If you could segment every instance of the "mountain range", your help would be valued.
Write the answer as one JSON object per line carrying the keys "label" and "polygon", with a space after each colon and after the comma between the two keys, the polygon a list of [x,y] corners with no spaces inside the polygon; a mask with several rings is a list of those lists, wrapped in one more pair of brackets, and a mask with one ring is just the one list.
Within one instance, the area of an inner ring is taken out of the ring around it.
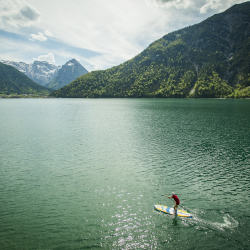
{"label": "mountain range", "polygon": [[91,72],[80,77],[64,87],[50,94],[56,97],[161,97],[206,97],[210,98],[227,97],[250,97],[250,5],[250,1],[245,3],[235,5],[222,13],[217,14],[199,23],[168,34],[156,41],[134,58],[119,65],[106,70]]}
{"label": "mountain range", "polygon": [[89,72],[76,60],[72,59],[62,66],[57,66],[50,63],[46,61],[39,61],[35,60],[33,63],[29,64],[22,62],[17,62],[1,60],[0,61],[5,64],[13,67],[23,73],[35,82],[43,86],[54,89],[58,89],[68,84],[80,76]]}
{"label": "mountain range", "polygon": [[89,72],[77,61],[78,60],[73,59],[69,61],[59,69],[57,73],[53,79],[44,86],[49,88],[56,89],[56,90],[68,84],[80,76],[85,74]]}
{"label": "mountain range", "polygon": [[7,65],[12,66],[19,70],[19,71],[23,73],[35,82],[43,86],[52,80],[57,74],[61,66],[56,66],[46,61],[39,61],[35,60],[32,64],[28,64],[24,62],[18,62],[1,60],[0,61],[1,62]]}
{"label": "mountain range", "polygon": [[52,90],[40,85],[29,78],[23,73],[18,70],[12,66],[6,65],[0,62],[0,95],[23,94],[41,94],[48,95]]}

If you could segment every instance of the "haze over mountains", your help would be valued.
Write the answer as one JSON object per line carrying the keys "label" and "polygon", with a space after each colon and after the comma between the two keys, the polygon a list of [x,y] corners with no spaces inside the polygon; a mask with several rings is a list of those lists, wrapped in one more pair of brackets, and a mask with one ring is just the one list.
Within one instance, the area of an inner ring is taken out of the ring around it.
{"label": "haze over mountains", "polygon": [[76,60],[72,59],[62,66],[57,66],[50,63],[46,61],[35,61],[30,64],[23,62],[17,62],[1,60],[0,61],[1,62],[7,65],[12,66],[17,69],[38,84],[49,88],[58,89],[68,84],[80,76],[89,72]]}
{"label": "haze over mountains", "polygon": [[168,34],[153,43],[145,50],[134,58],[108,70],[91,72],[78,78],[68,85],[52,93],[54,97],[170,97],[250,97],[250,1],[242,4],[234,5],[223,13],[217,14],[200,23]]}

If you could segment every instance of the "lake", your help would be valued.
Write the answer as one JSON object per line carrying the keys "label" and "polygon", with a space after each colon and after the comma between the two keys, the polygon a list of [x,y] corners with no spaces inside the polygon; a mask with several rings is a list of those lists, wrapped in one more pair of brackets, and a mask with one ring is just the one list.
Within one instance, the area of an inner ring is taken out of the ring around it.
{"label": "lake", "polygon": [[[219,249],[249,249],[250,241],[250,105],[250,100],[200,99],[0,99],[0,235],[0,249],[64,249]],[[193,214],[194,218],[182,218],[157,212],[154,208],[155,204],[174,206],[174,202],[163,195],[169,195],[176,193],[181,201],[180,208],[184,207],[189,213]]]}

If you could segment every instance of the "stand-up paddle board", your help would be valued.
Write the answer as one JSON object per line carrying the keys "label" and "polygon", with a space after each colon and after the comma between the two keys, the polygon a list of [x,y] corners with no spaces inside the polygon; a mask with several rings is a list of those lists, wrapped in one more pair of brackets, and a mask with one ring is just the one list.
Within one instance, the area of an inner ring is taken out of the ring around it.
{"label": "stand-up paddle board", "polygon": [[[158,211],[162,211],[161,212],[174,215],[174,211],[175,212],[173,207],[169,207],[161,205],[154,205],[154,209]],[[183,210],[178,210],[177,208],[177,216],[190,218],[194,217],[191,214]]]}

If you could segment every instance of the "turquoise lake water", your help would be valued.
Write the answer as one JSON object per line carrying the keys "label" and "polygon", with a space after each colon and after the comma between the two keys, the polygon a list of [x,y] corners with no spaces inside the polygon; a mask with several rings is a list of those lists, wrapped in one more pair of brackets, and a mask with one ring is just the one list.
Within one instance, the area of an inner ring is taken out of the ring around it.
{"label": "turquoise lake water", "polygon": [[[250,100],[180,99],[0,99],[0,248],[4,250],[17,249],[165,249],[250,249]],[[154,211],[154,204],[174,206],[173,201],[163,196],[177,193],[182,205],[195,217],[182,218]]]}

